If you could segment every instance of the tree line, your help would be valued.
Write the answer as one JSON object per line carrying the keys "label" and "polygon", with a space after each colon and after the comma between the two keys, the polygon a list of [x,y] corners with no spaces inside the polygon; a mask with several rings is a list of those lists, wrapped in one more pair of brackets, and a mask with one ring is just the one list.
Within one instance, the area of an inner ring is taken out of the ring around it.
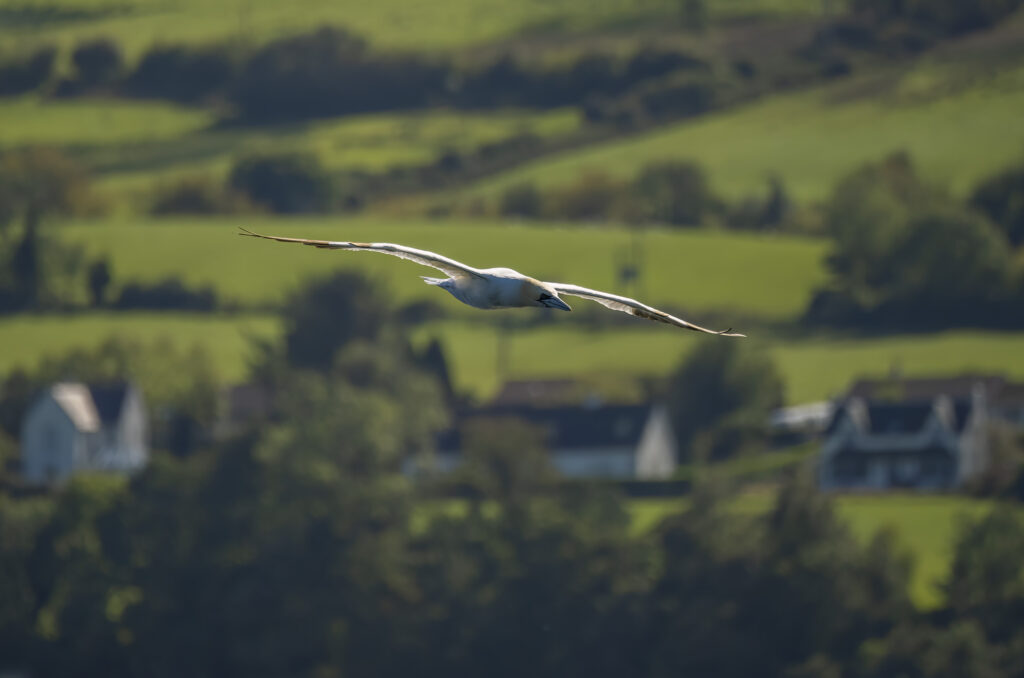
{"label": "tree line", "polygon": [[[358,380],[309,379],[294,385],[287,411],[258,432],[183,460],[163,456],[130,482],[83,476],[51,496],[0,496],[0,611],[0,654],[7,669],[24,669],[37,676],[310,675],[680,676],[684,675],[881,678],[891,676],[969,678],[1019,674],[1024,665],[1019,617],[1024,601],[1020,585],[1024,527],[1018,513],[1003,508],[960,532],[941,608],[924,613],[914,608],[907,594],[912,563],[891,534],[881,533],[865,543],[857,539],[805,476],[786,481],[766,515],[752,518],[730,511],[728,496],[712,485],[699,487],[687,507],[644,534],[631,529],[626,503],[605,488],[555,485],[536,432],[510,422],[492,422],[467,436],[462,482],[473,489],[462,501],[440,500],[397,474],[397,459],[437,422],[424,419],[417,386],[407,399],[387,381],[409,376],[383,373],[395,362],[390,353],[374,363],[375,376]],[[364,346],[347,369],[361,368],[376,349]]]}
{"label": "tree line", "polygon": [[920,179],[908,155],[896,154],[880,162],[863,167],[839,183],[825,207],[824,228],[834,244],[827,263],[832,276],[828,286],[816,294],[805,314],[808,322],[851,327],[883,327],[889,329],[930,329],[954,326],[1017,328],[1024,326],[1024,269],[1021,264],[1022,229],[1024,225],[1024,167],[1012,167],[981,182],[963,203]]}
{"label": "tree line", "polygon": [[[547,460],[543,432],[512,420],[475,421],[463,432],[464,465],[452,476],[412,481],[400,471],[406,458],[429,460],[434,435],[448,422],[443,353],[410,347],[400,316],[378,287],[357,276],[339,273],[295,294],[283,311],[283,341],[257,346],[250,376],[275,394],[267,414],[224,441],[202,436],[180,449],[173,446],[195,429],[180,423],[191,416],[200,430],[216,411],[207,358],[177,351],[110,345],[43,366],[37,376],[6,380],[0,389],[0,426],[17,425],[17,394],[25,404],[44,379],[132,374],[149,380],[147,395],[179,424],[160,433],[163,447],[146,470],[131,480],[85,475],[48,494],[32,493],[9,479],[0,484],[0,667],[49,675],[443,675],[823,676],[858,678],[1016,675],[1024,665],[1024,637],[1015,622],[1023,608],[1024,527],[1018,512],[1006,506],[960,532],[939,610],[915,610],[908,592],[912,564],[890,533],[858,541],[804,473],[786,480],[766,515],[754,518],[730,510],[730,489],[712,481],[698,486],[685,507],[648,533],[633,530],[626,502],[608,487],[561,483]],[[764,355],[736,343],[712,342],[691,355],[665,388],[684,447],[708,459],[765,444],[755,425],[782,399],[779,378]],[[450,485],[462,487],[458,500],[446,498]]]}
{"label": "tree line", "polygon": [[[193,46],[158,43],[133,64],[127,64],[117,43],[107,37],[85,41],[71,49],[69,74],[58,74],[58,51],[53,45],[0,58],[0,97],[42,90],[59,97],[93,95],[162,98],[188,104],[228,106],[236,123],[260,123],[442,106],[470,109],[502,107],[548,108],[569,105],[583,106],[589,120],[625,128],[694,115],[772,90],[848,74],[866,59],[888,59],[909,51],[920,51],[944,39],[994,26],[1014,12],[1021,0],[993,0],[966,4],[952,0],[909,2],[890,0],[856,0],[824,25],[807,45],[762,64],[747,59],[715,64],[678,49],[645,47],[625,56],[589,50],[567,63],[530,62],[505,51],[487,61],[371,49],[366,40],[344,29],[327,27],[246,50],[228,43]],[[699,29],[707,13],[702,0],[686,0],[679,15],[690,29]]]}

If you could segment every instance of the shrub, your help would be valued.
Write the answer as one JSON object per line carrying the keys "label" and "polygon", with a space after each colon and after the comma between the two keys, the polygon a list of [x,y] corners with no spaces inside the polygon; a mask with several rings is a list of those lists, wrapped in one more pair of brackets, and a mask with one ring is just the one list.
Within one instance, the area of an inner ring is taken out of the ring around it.
{"label": "shrub", "polygon": [[769,180],[768,192],[765,197],[749,197],[729,207],[726,216],[726,220],[730,228],[756,230],[773,230],[782,228],[792,211],[792,205],[788,197],[783,184],[779,178],[774,177]]}
{"label": "shrub", "polygon": [[226,214],[247,212],[255,209],[251,201],[242,193],[225,187],[218,182],[201,176],[183,178],[172,184],[158,188],[150,210],[153,215],[178,214]]}
{"label": "shrub", "polygon": [[25,57],[13,59],[0,64],[0,96],[18,95],[36,90],[49,80],[53,72],[53,68],[57,51],[54,47],[47,46],[38,49]]}
{"label": "shrub", "polygon": [[710,110],[716,105],[716,92],[715,81],[709,77],[687,78],[680,81],[661,84],[648,88],[637,96],[644,114],[653,119],[659,119],[696,116]]}
{"label": "shrub", "polygon": [[303,213],[324,212],[332,207],[333,188],[331,178],[314,156],[301,154],[285,154],[249,157],[240,161],[234,166],[229,179],[229,186],[247,196],[252,202],[263,205],[278,213]]}
{"label": "shrub", "polygon": [[549,209],[551,216],[574,220],[605,220],[612,216],[616,207],[620,207],[626,199],[626,185],[615,180],[605,173],[598,171],[588,171],[575,183],[553,191],[550,196]]}
{"label": "shrub", "polygon": [[531,182],[524,182],[510,187],[505,191],[501,200],[500,211],[502,215],[534,219],[541,217],[542,205],[542,197],[535,185]]}
{"label": "shrub", "polygon": [[754,442],[765,440],[769,412],[784,402],[784,385],[770,356],[748,348],[741,342],[724,340],[700,345],[681,363],[672,376],[668,390],[671,415],[681,454],[685,458],[713,456],[720,457],[727,456]]}
{"label": "shrub", "polygon": [[638,52],[631,57],[625,68],[625,81],[629,84],[634,84],[644,80],[663,76],[677,70],[707,70],[708,66],[705,62],[688,54],[676,51],[668,51],[647,47]]}
{"label": "shrub", "polygon": [[89,176],[81,166],[60,151],[43,148],[27,148],[0,154],[0,229],[13,220],[30,218],[38,220],[41,215],[51,213],[70,215],[81,215],[95,212],[98,206],[95,196],[91,193]]}
{"label": "shrub", "polygon": [[75,68],[78,81],[86,86],[94,86],[112,81],[118,74],[122,65],[122,56],[117,44],[109,40],[103,39],[79,44],[72,53],[72,62]]}
{"label": "shrub", "polygon": [[718,201],[711,191],[704,172],[698,165],[688,162],[669,161],[647,165],[632,185],[642,218],[677,225],[697,226],[703,222],[706,216],[716,208]]}
{"label": "shrub", "polygon": [[1016,284],[1012,259],[1006,238],[988,220],[967,210],[942,193],[921,183],[906,156],[891,156],[883,164],[864,167],[840,183],[826,208],[825,223],[834,240],[834,249],[827,262],[832,273],[831,291],[817,293],[807,313],[806,318],[844,324],[871,319],[876,326],[930,328],[963,325],[1014,327],[1024,322],[1024,317],[1015,306]]}
{"label": "shrub", "polygon": [[1017,247],[1024,245],[1024,166],[1005,171],[982,182],[975,190],[970,200],[971,206],[985,214],[1003,231],[1010,242]]}
{"label": "shrub", "polygon": [[193,48],[181,46],[157,46],[145,54],[124,85],[124,91],[131,96],[165,98],[188,103],[193,103],[226,91],[236,74],[236,64],[225,49],[219,47]]}
{"label": "shrub", "polygon": [[115,308],[122,309],[179,310],[206,311],[214,310],[217,306],[216,292],[210,287],[195,289],[187,288],[179,279],[169,278],[153,284],[139,283],[131,283],[123,287],[117,299],[113,304]]}
{"label": "shrub", "polygon": [[413,108],[423,106],[445,89],[449,69],[443,64],[401,54],[379,55],[370,54],[363,39],[339,29],[326,28],[313,33],[276,41],[259,50],[246,64],[231,95],[243,119],[257,121],[297,119],[341,115],[362,112]]}

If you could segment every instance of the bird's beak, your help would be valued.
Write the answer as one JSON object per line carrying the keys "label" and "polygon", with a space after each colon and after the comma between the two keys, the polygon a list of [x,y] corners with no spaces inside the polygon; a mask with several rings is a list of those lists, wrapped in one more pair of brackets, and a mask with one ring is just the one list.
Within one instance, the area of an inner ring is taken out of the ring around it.
{"label": "bird's beak", "polygon": [[571,307],[565,302],[558,298],[554,296],[541,302],[547,307],[559,309],[565,311],[572,311]]}

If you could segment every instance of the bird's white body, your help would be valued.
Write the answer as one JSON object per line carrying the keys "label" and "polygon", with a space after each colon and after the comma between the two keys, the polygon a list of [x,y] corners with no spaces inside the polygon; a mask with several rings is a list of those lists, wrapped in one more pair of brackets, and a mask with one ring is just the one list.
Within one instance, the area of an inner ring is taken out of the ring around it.
{"label": "bird's white body", "polygon": [[285,242],[293,242],[322,248],[380,252],[408,260],[437,269],[447,274],[448,278],[423,277],[425,282],[445,289],[460,301],[472,307],[486,310],[522,307],[544,307],[570,311],[571,307],[560,298],[562,294],[591,299],[611,309],[628,313],[635,316],[705,333],[727,336],[745,336],[729,330],[718,332],[701,327],[644,304],[633,299],[570,284],[546,282],[535,279],[508,268],[477,269],[433,252],[389,243],[360,243],[344,241],[326,241],[262,235],[242,229],[243,235]]}
{"label": "bird's white body", "polygon": [[448,291],[459,301],[475,308],[488,310],[519,307],[544,304],[534,304],[535,299],[530,294],[531,290],[543,284],[538,281],[508,268],[479,269],[476,275],[462,275],[441,280],[433,278],[423,278],[429,284],[434,284]]}

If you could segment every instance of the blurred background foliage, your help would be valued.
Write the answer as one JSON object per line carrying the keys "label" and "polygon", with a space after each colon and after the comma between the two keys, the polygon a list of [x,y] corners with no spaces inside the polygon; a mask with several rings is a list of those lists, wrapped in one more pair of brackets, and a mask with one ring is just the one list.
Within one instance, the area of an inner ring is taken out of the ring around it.
{"label": "blurred background foliage", "polygon": [[[1024,23],[1020,0],[606,0],[599,2],[281,3],[258,0],[168,3],[29,0],[0,4],[0,667],[34,676],[293,676],[400,675],[579,676],[982,677],[1024,674],[1022,443],[1014,432],[996,431],[997,469],[962,496],[822,496],[810,478],[811,448],[779,446],[764,422],[775,407],[832,397],[860,374],[994,371],[1024,377]],[[460,412],[511,378],[587,378],[612,400],[665,399],[680,443],[685,498],[637,501],[606,484],[565,482],[548,462],[546,433],[512,419],[475,420],[462,429],[465,464],[450,476],[404,474],[411,458],[430,468],[436,437]],[[698,342],[583,303],[570,317],[480,314],[435,296],[404,264],[234,241],[237,226],[315,237],[404,242],[483,266],[506,264],[535,275],[630,293],[703,324],[732,325],[756,338],[746,343]],[[146,395],[155,452],[150,466],[131,479],[85,474],[50,492],[27,487],[18,476],[18,436],[27,405],[53,381],[132,379]],[[223,387],[244,382],[271,394],[262,416],[223,432]]]}

